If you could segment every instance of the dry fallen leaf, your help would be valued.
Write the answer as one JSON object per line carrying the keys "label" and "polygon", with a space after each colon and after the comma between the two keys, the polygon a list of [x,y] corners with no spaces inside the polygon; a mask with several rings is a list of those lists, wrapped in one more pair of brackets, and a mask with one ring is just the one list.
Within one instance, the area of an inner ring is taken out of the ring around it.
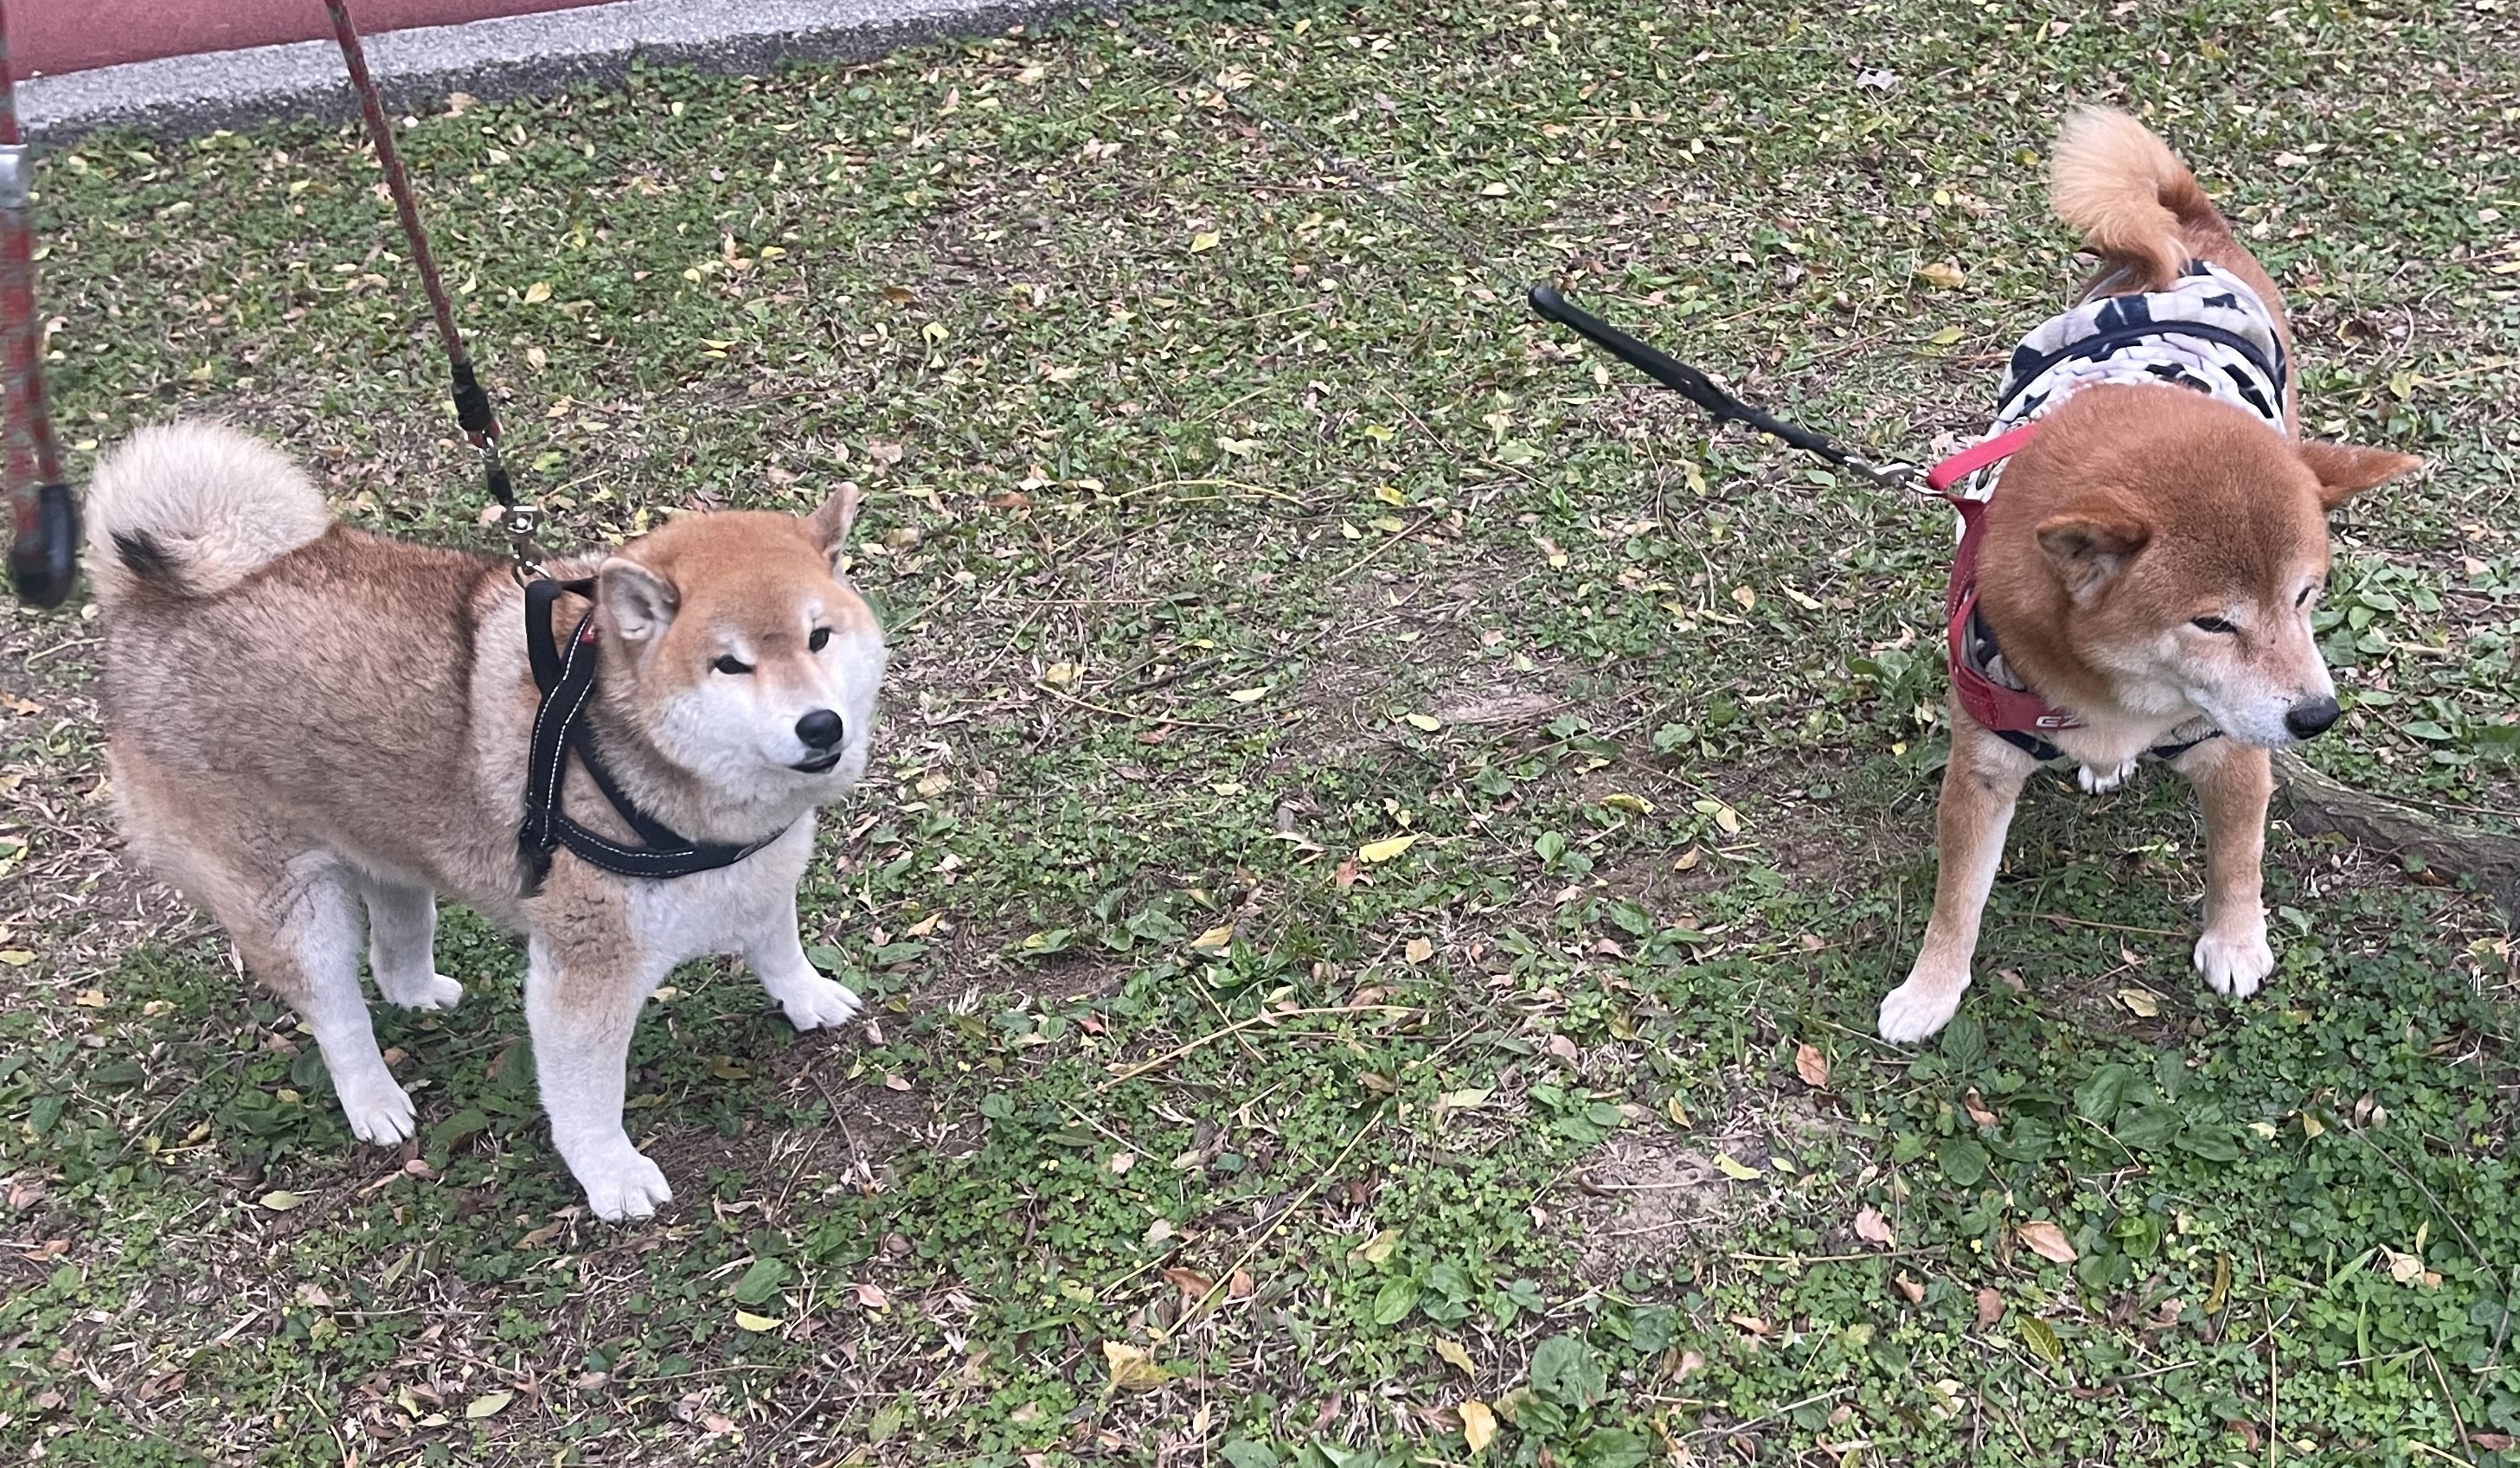
{"label": "dry fallen leaf", "polygon": [[2157,998],[2146,991],[2129,988],[2120,991],[2117,998],[2129,1010],[2140,1017],[2149,1018],[2159,1016],[2160,1006]]}
{"label": "dry fallen leaf", "polygon": [[778,1318],[763,1316],[740,1310],[735,1312],[734,1318],[739,1327],[748,1332],[759,1333],[775,1329],[784,1322]]}
{"label": "dry fallen leaf", "polygon": [[888,1308],[888,1298],[880,1287],[871,1282],[855,1282],[852,1287],[856,1298],[861,1307],[870,1310],[882,1310]]}
{"label": "dry fallen leaf", "polygon": [[1153,1361],[1143,1348],[1117,1341],[1104,1341],[1102,1348],[1112,1385],[1118,1390],[1139,1391],[1160,1387],[1171,1378],[1169,1373]]}
{"label": "dry fallen leaf", "polygon": [[1496,1416],[1487,1404],[1475,1399],[1463,1401],[1459,1409],[1466,1444],[1472,1454],[1482,1452],[1494,1439],[1497,1428]]}
{"label": "dry fallen leaf", "polygon": [[1805,1084],[1815,1089],[1824,1089],[1829,1082],[1830,1068],[1826,1055],[1815,1046],[1807,1043],[1797,1044],[1795,1055],[1795,1070]]}
{"label": "dry fallen leaf", "polygon": [[1903,1297],[1912,1304],[1920,1304],[1925,1292],[1925,1286],[1903,1273],[1895,1277],[1893,1283]]}
{"label": "dry fallen leaf", "polygon": [[1985,1106],[1982,1095],[1975,1088],[1971,1088],[1963,1094],[1963,1107],[1973,1123],[1982,1128],[1996,1127],[1999,1123],[1999,1117]]}
{"label": "dry fallen leaf", "polygon": [[1693,1373],[1703,1368],[1706,1362],[1703,1354],[1695,1350],[1684,1350],[1681,1355],[1675,1380],[1684,1382]]}
{"label": "dry fallen leaf", "polygon": [[2019,1225],[2017,1232],[2023,1243],[2041,1257],[2059,1264],[2073,1264],[2078,1258],[2078,1254],[2057,1224],[2051,1222],[2038,1221]]}
{"label": "dry fallen leaf", "polygon": [[1476,1376],[1475,1365],[1462,1342],[1446,1337],[1437,1337],[1433,1344],[1439,1357],[1462,1371],[1465,1376]]}
{"label": "dry fallen leaf", "polygon": [[1868,1207],[1859,1211],[1854,1223],[1855,1233],[1863,1240],[1887,1247],[1893,1243],[1893,1231],[1887,1220],[1876,1210]]}
{"label": "dry fallen leaf", "polygon": [[1215,1288],[1213,1282],[1189,1269],[1180,1268],[1167,1268],[1161,1271],[1161,1277],[1174,1285],[1183,1295],[1186,1303],[1194,1304],[1208,1296]]}
{"label": "dry fallen leaf", "polygon": [[1977,1293],[1975,1299],[1977,1324],[1981,1328],[1990,1327],[2002,1319],[2005,1309],[2002,1297],[1991,1288],[1982,1288]]}
{"label": "dry fallen leaf", "polygon": [[1419,838],[1419,834],[1412,832],[1360,846],[1358,858],[1367,864],[1378,864],[1392,860],[1409,850]]}
{"label": "dry fallen leaf", "polygon": [[1961,268],[1954,262],[1944,261],[1922,266],[1917,272],[1918,277],[1934,287],[1945,289],[1956,289],[1963,284],[1965,276]]}
{"label": "dry fallen leaf", "polygon": [[1375,1234],[1365,1243],[1350,1251],[1347,1262],[1352,1265],[1362,1263],[1379,1266],[1390,1258],[1400,1237],[1400,1230],[1387,1228]]}

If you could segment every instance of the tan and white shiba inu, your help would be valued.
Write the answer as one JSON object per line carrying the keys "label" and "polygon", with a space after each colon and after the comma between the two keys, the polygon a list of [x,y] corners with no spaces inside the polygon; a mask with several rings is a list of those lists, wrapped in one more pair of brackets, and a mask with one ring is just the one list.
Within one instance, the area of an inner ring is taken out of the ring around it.
{"label": "tan and white shiba inu", "polygon": [[[188,422],[140,431],[98,466],[91,494],[91,570],[106,620],[105,705],[112,778],[134,851],[219,919],[252,972],[292,1005],[313,1032],[355,1134],[381,1144],[411,1136],[416,1109],[380,1055],[358,979],[362,947],[382,998],[404,1007],[448,1008],[464,992],[432,963],[436,895],[457,899],[528,940],[525,1004],[540,1087],[556,1145],[602,1218],[643,1218],[672,1196],[665,1179],[623,1131],[627,1046],[645,1001],[669,968],[696,956],[740,953],[800,1030],[845,1023],[860,1007],[854,993],[814,970],[800,948],[794,892],[812,850],[815,812],[864,774],[884,649],[875,617],[835,569],[855,509],[848,485],[808,516],[735,512],[681,517],[613,553],[552,568],[586,581],[534,598],[546,649],[564,648],[567,698],[542,698],[528,649],[528,598],[502,560],[401,544],[332,523],[314,483],[273,447],[222,426]],[[661,840],[694,871],[673,877],[624,875],[605,866],[655,862]],[[550,812],[544,840],[519,839],[530,810]]]}
{"label": "tan and white shiba inu", "polygon": [[2407,455],[2300,439],[2282,301],[2272,281],[2233,237],[2188,168],[2138,121],[2122,112],[2092,110],[2068,121],[2052,157],[2052,203],[2106,267],[2075,306],[2025,340],[2007,375],[1996,438],[1946,466],[1974,479],[1952,597],[1953,741],[1938,816],[1939,872],[1932,917],[1910,976],[1881,1002],[1879,1032],[1890,1041],[1920,1041],[1950,1021],[1968,984],[1980,920],[2020,786],[2045,758],[2078,761],[2085,789],[2112,789],[2147,751],[2168,758],[2198,789],[2206,826],[2205,914],[2193,963],[2214,991],[2251,995],[2274,966],[2261,897],[2264,834],[2272,784],[2269,751],[2322,733],[2340,712],[2309,621],[2330,566],[2325,512],[2420,464]]}

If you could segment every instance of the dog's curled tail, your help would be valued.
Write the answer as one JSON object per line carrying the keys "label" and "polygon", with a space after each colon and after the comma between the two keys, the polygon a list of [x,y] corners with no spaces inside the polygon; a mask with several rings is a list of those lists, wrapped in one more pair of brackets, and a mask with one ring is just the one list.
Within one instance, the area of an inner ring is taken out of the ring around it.
{"label": "dog's curled tail", "polygon": [[182,421],[141,428],[98,463],[91,479],[87,509],[92,582],[108,609],[144,588],[185,597],[206,597],[225,591],[266,563],[324,535],[331,521],[319,489],[300,468],[273,445],[219,423]]}
{"label": "dog's curled tail", "polygon": [[2191,171],[2165,143],[2133,116],[2111,108],[2079,110],[2065,121],[2053,152],[2050,172],[2051,204],[2060,218],[2081,231],[2092,251],[2145,278],[2140,289],[2165,289],[2179,277],[2193,249],[2183,239],[2186,228],[2226,232],[2220,215]]}

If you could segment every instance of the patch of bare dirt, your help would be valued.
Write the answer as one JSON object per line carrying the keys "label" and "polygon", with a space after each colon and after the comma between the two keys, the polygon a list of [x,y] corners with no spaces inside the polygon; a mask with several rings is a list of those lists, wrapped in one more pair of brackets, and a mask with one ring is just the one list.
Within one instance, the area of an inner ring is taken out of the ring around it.
{"label": "patch of bare dirt", "polygon": [[[1773,1158],[1834,1135],[1838,1124],[1807,1095],[1744,1096],[1732,1116],[1684,1133],[1655,1123],[1616,1134],[1572,1175],[1568,1187],[1578,1201],[1560,1211],[1556,1223],[1576,1243],[1581,1273],[1590,1282],[1611,1281],[1627,1270],[1665,1268],[1721,1249],[1747,1220],[1778,1206],[1778,1187],[1787,1177],[1774,1169]],[[1719,1158],[1753,1176],[1728,1174]]]}

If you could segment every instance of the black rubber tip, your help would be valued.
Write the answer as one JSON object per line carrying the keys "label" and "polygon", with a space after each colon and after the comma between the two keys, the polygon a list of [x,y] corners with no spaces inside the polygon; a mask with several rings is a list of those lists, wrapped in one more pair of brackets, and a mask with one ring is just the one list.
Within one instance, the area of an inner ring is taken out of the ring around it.
{"label": "black rubber tip", "polygon": [[46,484],[35,489],[34,515],[30,529],[12,544],[9,555],[10,575],[17,595],[27,603],[50,609],[66,602],[75,585],[80,533],[78,510],[67,484]]}

